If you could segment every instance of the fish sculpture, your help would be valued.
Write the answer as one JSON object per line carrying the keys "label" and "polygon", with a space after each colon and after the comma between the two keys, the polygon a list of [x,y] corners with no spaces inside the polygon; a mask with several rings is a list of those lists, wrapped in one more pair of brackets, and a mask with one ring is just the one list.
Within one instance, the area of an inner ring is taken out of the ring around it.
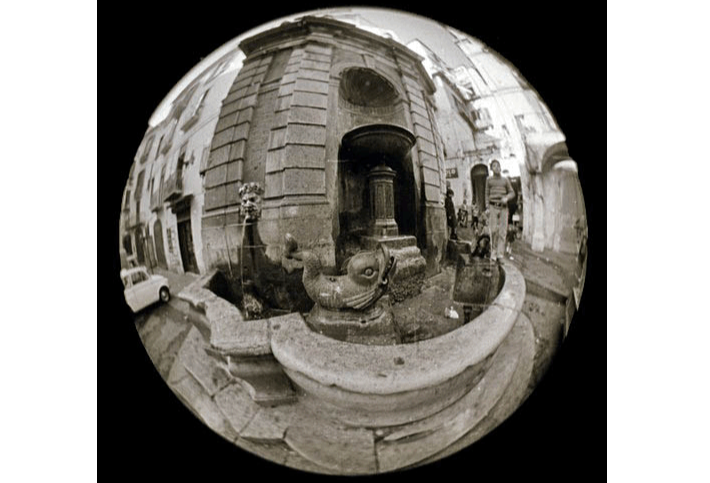
{"label": "fish sculpture", "polygon": [[297,240],[290,234],[286,234],[284,257],[302,262],[304,269],[302,281],[308,296],[317,304],[326,309],[333,310],[363,310],[369,307],[382,297],[386,291],[389,283],[389,276],[396,268],[396,258],[391,256],[387,247],[381,244],[375,250],[359,252],[348,259],[344,264],[346,268],[344,275],[327,275],[323,273],[323,268],[319,257],[311,251],[305,250],[299,250]]}

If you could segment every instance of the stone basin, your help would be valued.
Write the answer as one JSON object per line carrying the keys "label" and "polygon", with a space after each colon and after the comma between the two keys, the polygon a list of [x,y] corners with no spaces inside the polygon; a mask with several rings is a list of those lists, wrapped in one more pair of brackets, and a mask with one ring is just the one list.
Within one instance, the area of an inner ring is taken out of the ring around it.
{"label": "stone basin", "polygon": [[443,335],[409,344],[389,345],[369,345],[340,341],[312,331],[298,312],[268,319],[246,321],[241,318],[237,309],[205,288],[210,276],[206,277],[179,295],[201,312],[204,325],[203,333],[212,348],[211,353],[229,363],[225,367],[234,376],[247,384],[252,398],[257,404],[270,406],[290,403],[297,397],[299,402],[348,425],[362,427],[384,427],[401,425],[425,419],[451,405],[468,393],[483,379],[491,365],[495,354],[514,326],[521,310],[526,290],[525,280],[517,268],[503,259],[500,265],[504,282],[499,293],[480,315],[461,327]]}
{"label": "stone basin", "polygon": [[356,158],[368,158],[377,157],[382,155],[395,158],[401,158],[408,154],[416,140],[415,136],[408,130],[400,126],[388,124],[372,124],[359,127],[347,133],[342,139],[342,143],[347,157]]}
{"label": "stone basin", "polygon": [[484,376],[496,351],[513,327],[519,314],[525,294],[525,282],[520,272],[509,263],[503,262],[501,266],[506,279],[500,292],[487,309],[469,323],[444,335],[410,344],[383,346],[372,346],[338,341],[311,331],[300,316],[281,319],[280,324],[271,324],[271,351],[289,379],[309,396],[306,400],[321,410],[325,410],[347,424],[371,427],[395,426],[423,419],[450,405],[470,391]]}

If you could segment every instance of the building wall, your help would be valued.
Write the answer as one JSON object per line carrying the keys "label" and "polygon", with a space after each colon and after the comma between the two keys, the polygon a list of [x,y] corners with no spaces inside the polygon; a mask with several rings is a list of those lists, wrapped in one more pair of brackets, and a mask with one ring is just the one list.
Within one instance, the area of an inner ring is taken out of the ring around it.
{"label": "building wall", "polygon": [[[182,273],[185,269],[181,255],[178,234],[178,220],[171,204],[166,199],[166,185],[170,177],[176,175],[179,155],[184,152],[184,164],[182,168],[182,186],[178,199],[191,197],[189,206],[192,238],[198,272],[205,272],[201,226],[202,207],[204,198],[202,176],[205,158],[209,153],[209,146],[218,119],[220,100],[225,96],[237,72],[238,64],[235,53],[226,56],[208,68],[177,97],[168,116],[157,125],[149,128],[137,153],[134,171],[144,171],[144,183],[141,191],[140,218],[152,259],[149,264],[156,265],[159,259],[157,251],[163,250],[169,271]],[[132,199],[129,208],[129,219],[135,219],[137,204]],[[127,187],[134,193],[138,175],[134,175]],[[155,236],[156,221],[160,221],[162,240]]]}
{"label": "building wall", "polygon": [[520,174],[523,196],[523,239],[539,251],[546,249],[573,253],[576,249],[577,237],[574,225],[578,220],[586,221],[581,190],[576,171],[553,169],[547,152],[565,139],[554,118],[536,93],[527,83],[516,69],[500,59],[482,44],[450,28],[458,45],[471,61],[472,66],[457,69],[457,79],[475,92],[472,107],[479,115],[480,123],[487,125],[486,133],[503,140],[500,156],[502,169],[508,169],[512,176]]}
{"label": "building wall", "polygon": [[[443,160],[435,140],[429,111],[431,102],[412,54],[400,53],[384,40],[341,22],[321,19],[311,19],[286,25],[246,40],[241,46],[247,55],[242,68],[224,100],[212,143],[204,183],[205,194],[202,227],[206,266],[233,265],[239,261],[242,226],[239,216],[239,188],[244,181],[260,181],[264,188],[262,216],[258,226],[260,237],[267,247],[267,256],[279,261],[285,233],[291,233],[305,246],[318,252],[325,264],[335,264],[335,240],[338,230],[338,153],[342,136],[366,120],[355,115],[339,115],[339,95],[340,75],[346,68],[361,67],[372,69],[389,80],[396,88],[405,102],[401,121],[417,136],[417,146],[412,153],[416,180],[419,184],[426,230],[421,237],[424,246],[442,256],[445,233],[442,192],[443,178]],[[369,122],[377,120],[377,113],[370,113]]]}

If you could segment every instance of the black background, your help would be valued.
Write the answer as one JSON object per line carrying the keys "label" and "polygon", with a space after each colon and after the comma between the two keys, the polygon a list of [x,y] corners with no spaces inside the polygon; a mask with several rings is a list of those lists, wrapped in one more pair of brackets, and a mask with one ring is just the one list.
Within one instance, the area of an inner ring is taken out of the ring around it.
{"label": "black background", "polygon": [[[243,478],[248,474],[313,480],[324,478],[278,466],[248,453],[223,440],[192,415],[171,392],[148,358],[122,299],[122,287],[119,279],[118,230],[120,202],[128,171],[155,108],[172,87],[203,57],[247,30],[272,19],[336,3],[299,2],[297,6],[275,5],[270,2],[182,3],[183,9],[161,2],[102,8],[102,47],[100,52],[101,96],[99,167],[99,322],[100,468],[108,475],[135,480],[177,481]],[[462,452],[421,468],[371,478],[393,480],[458,474],[465,479],[568,481],[601,481],[606,475],[606,107],[605,9],[583,10],[555,4],[517,6],[509,2],[493,6],[461,2],[455,6],[433,1],[429,7],[387,2],[388,6],[430,17],[479,38],[515,65],[546,102],[566,136],[570,155],[578,162],[588,216],[590,237],[587,279],[580,309],[550,370],[527,401],[497,429]]]}

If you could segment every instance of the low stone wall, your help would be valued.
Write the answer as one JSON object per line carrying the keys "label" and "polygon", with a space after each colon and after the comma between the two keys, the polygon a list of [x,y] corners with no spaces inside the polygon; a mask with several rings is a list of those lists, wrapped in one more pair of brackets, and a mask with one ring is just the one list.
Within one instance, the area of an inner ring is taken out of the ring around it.
{"label": "low stone wall", "polygon": [[[475,441],[494,428],[522,402],[533,364],[534,338],[529,319],[521,312],[526,287],[524,278],[512,264],[502,260],[506,283],[487,311],[466,325],[442,336],[411,344],[380,346],[344,343],[312,332],[298,313],[256,321],[244,320],[238,310],[207,289],[214,274],[207,274],[177,295],[191,304],[202,330],[193,332],[171,372],[178,394],[210,427],[242,448],[280,464],[315,473],[359,474],[381,473],[415,466],[437,459]],[[182,363],[191,377],[177,370]]]}
{"label": "low stone wall", "polygon": [[371,346],[341,342],[310,331],[298,313],[284,318],[278,329],[273,327],[271,345],[274,355],[292,381],[314,398],[336,409],[348,423],[376,426],[396,425],[424,418],[449,405],[473,387],[489,367],[491,357],[513,327],[525,297],[525,282],[519,271],[511,265],[506,264],[502,267],[506,274],[503,288],[489,308],[471,322],[456,330],[435,338],[408,344],[389,346]]}

